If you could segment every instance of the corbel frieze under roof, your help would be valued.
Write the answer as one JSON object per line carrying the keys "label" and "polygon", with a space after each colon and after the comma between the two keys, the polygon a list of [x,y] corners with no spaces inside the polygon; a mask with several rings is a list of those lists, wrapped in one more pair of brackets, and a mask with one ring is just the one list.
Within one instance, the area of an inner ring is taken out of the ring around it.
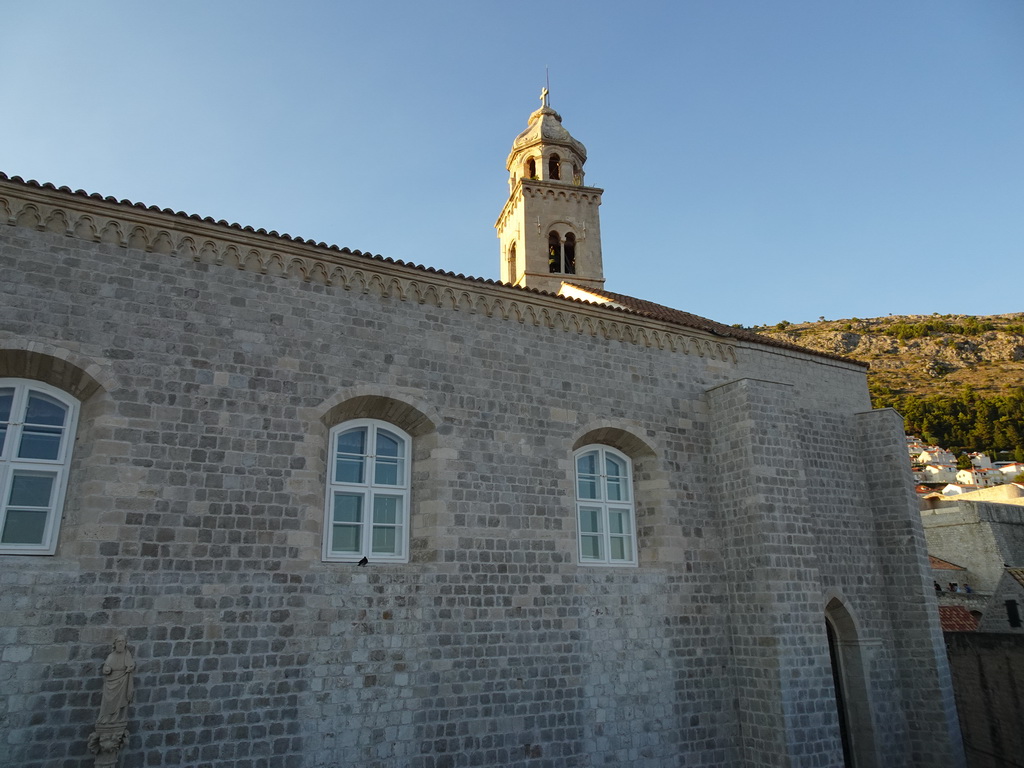
{"label": "corbel frieze under roof", "polygon": [[624,310],[509,285],[482,278],[473,278],[334,246],[143,205],[4,177],[0,179],[0,223],[204,264],[228,267],[435,306],[440,309],[470,312],[517,322],[733,363],[737,362],[735,345],[701,332],[639,316]]}

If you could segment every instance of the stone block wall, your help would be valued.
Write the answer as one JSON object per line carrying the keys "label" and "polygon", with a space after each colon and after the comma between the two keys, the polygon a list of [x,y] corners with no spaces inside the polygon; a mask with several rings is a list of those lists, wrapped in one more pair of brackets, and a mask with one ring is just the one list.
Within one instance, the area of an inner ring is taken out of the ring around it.
{"label": "stone block wall", "polygon": [[1020,763],[1020,757],[1024,749],[1024,731],[1020,726],[1024,702],[1024,636],[981,632],[965,633],[944,633],[956,696],[960,724],[970,768],[999,768]]}
{"label": "stone block wall", "polygon": [[953,506],[923,513],[922,518],[930,554],[950,560],[967,568],[978,581],[971,586],[985,593],[995,589],[1003,574],[1004,564],[1014,567],[1024,565],[1024,508],[1016,505],[965,501]]}
{"label": "stone block wall", "polygon": [[[800,353],[707,339],[607,310],[188,220],[87,200],[89,220],[55,212],[70,194],[4,187],[0,250],[0,375],[78,383],[83,402],[58,551],[53,557],[1,556],[0,747],[25,768],[92,765],[85,743],[99,704],[100,666],[115,633],[124,631],[139,665],[123,765],[455,767],[841,765],[838,722],[829,687],[826,605],[843,605],[850,636],[867,648],[862,698],[873,703],[873,748],[881,765],[956,765],[955,745],[921,746],[914,718],[944,723],[948,713],[930,634],[896,630],[907,619],[893,604],[928,610],[912,574],[923,548],[895,502],[871,501],[877,491],[898,495],[899,473],[878,477],[862,446],[890,440],[891,423],[873,437],[862,370]],[[414,437],[410,562],[359,566],[321,561],[328,429],[359,416],[390,419]],[[572,451],[593,441],[611,444],[634,461],[638,567],[578,565]],[[918,676],[893,674],[912,654]]]}

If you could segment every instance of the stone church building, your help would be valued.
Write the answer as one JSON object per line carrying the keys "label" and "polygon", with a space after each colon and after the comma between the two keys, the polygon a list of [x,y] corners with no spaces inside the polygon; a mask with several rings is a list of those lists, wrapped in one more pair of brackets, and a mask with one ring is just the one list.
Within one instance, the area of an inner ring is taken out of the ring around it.
{"label": "stone church building", "polygon": [[[602,192],[584,177],[585,152],[544,96],[508,157],[510,195],[499,216],[500,280],[475,279],[249,227],[0,175],[0,756],[3,765],[33,768],[101,765],[297,768],[594,767],[886,768],[962,766],[963,756],[900,417],[891,410],[871,411],[863,366],[614,292],[605,286],[598,211]],[[124,738],[107,749],[101,726],[118,724]]]}

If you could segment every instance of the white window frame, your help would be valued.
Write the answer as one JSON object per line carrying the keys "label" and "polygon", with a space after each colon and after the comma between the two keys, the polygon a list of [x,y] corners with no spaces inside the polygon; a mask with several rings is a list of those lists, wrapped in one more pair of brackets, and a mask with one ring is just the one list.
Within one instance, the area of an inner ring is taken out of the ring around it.
{"label": "white window frame", "polygon": [[[636,521],[634,499],[632,460],[620,451],[602,444],[592,444],[581,448],[573,454],[574,492],[576,503],[577,550],[579,564],[619,567],[636,567],[638,563]],[[589,454],[596,454],[597,473],[584,475],[588,480],[593,477],[594,491],[593,498],[584,495],[579,468],[580,459]],[[612,457],[623,465],[624,473],[618,477],[619,494],[611,492],[616,482],[610,483],[606,470],[608,457]],[[612,557],[612,539],[623,541],[624,558]],[[597,557],[585,555],[585,538],[591,546],[596,540],[599,546],[599,553]],[[597,531],[591,530],[594,526],[584,523],[584,513],[592,517],[596,511],[598,522]],[[621,525],[611,525],[614,518]]]}
{"label": "white window frame", "polygon": [[[12,378],[0,378],[0,388],[14,388],[9,422],[5,422],[6,436],[0,454],[0,555],[54,555],[57,546],[75,435],[78,421],[79,401],[60,389],[35,380]],[[42,474],[53,476],[48,506],[32,507],[33,511],[45,511],[47,516],[41,540],[37,543],[6,543],[2,540],[6,530],[14,478],[21,474]],[[34,392],[57,401],[67,410],[55,459],[19,458],[21,439],[26,427],[25,421],[29,395]]]}
{"label": "white window frame", "polygon": [[[355,419],[338,424],[329,431],[322,557],[325,562],[359,562],[364,556],[371,562],[409,562],[412,437],[392,423],[373,419]],[[363,482],[344,482],[337,479],[338,449],[338,436],[355,429],[366,429],[365,452],[359,455],[363,460]],[[337,551],[333,549],[335,533],[334,500],[339,493],[359,498],[361,517],[359,523],[339,522],[342,526],[357,527],[359,532],[359,551]],[[378,431],[388,432],[403,441],[403,449],[398,457],[397,484],[376,483],[376,438]],[[396,524],[375,525],[373,514],[376,498],[386,496],[398,499],[402,510],[396,515]],[[399,529],[395,537],[395,553],[372,552],[374,527],[395,527]]]}

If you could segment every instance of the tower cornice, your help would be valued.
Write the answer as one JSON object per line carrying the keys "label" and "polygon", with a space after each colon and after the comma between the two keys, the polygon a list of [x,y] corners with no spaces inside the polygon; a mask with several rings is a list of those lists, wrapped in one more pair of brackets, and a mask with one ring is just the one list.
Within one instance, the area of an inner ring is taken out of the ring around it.
{"label": "tower cornice", "polygon": [[500,229],[509,216],[517,206],[523,197],[533,197],[546,192],[555,195],[564,194],[568,200],[579,202],[595,202],[600,205],[604,189],[595,187],[537,180],[519,179],[494,224],[495,228]]}

